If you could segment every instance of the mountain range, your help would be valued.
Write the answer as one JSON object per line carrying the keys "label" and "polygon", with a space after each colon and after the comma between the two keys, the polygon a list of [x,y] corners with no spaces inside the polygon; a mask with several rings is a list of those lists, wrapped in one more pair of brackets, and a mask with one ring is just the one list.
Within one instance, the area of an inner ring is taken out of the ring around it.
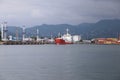
{"label": "mountain range", "polygon": [[[82,39],[86,39],[99,38],[109,38],[107,37],[111,38],[109,37],[117,38],[120,32],[120,19],[107,19],[105,20],[101,20],[95,23],[84,23],[77,25],[63,24],[49,25],[47,24],[39,25],[31,27],[25,29],[26,33],[25,32],[26,36],[27,37],[31,37],[36,36],[37,32],[36,30],[38,29],[39,31],[39,36],[42,37],[50,37],[52,35],[54,37],[55,37],[59,34],[57,33],[65,34],[66,32],[67,27],[69,29],[69,33],[73,35],[81,35]],[[14,36],[15,38],[16,34],[17,33],[19,37],[22,37],[22,28],[14,26],[8,26],[8,34]]]}

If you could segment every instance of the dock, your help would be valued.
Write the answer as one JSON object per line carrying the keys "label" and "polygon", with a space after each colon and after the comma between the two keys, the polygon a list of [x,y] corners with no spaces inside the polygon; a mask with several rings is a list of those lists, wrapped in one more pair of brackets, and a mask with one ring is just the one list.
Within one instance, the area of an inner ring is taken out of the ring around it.
{"label": "dock", "polygon": [[55,43],[42,42],[41,40],[40,42],[34,41],[28,41],[24,42],[20,41],[7,41],[3,42],[0,42],[0,45],[38,45],[49,44],[53,44]]}

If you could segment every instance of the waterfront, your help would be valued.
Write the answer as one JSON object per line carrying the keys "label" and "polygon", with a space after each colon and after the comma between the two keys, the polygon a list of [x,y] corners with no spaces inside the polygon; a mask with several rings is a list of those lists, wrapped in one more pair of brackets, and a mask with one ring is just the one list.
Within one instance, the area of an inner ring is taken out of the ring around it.
{"label": "waterfront", "polygon": [[44,44],[46,45],[0,45],[0,80],[119,80],[120,78],[120,46],[118,45],[95,45],[83,44],[75,45],[77,44],[69,45],[50,45]]}

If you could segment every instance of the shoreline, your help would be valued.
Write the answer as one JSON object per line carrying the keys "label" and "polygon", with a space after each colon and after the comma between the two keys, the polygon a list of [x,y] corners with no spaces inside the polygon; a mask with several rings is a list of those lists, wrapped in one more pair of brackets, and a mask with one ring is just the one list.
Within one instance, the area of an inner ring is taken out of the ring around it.
{"label": "shoreline", "polygon": [[[39,41],[41,42],[33,41],[29,41],[25,42],[19,41],[0,41],[0,45],[40,45],[49,44],[62,45],[70,45],[68,44],[58,44],[47,42],[43,42]],[[103,44],[91,43],[77,42],[78,43],[69,44],[71,45],[78,44],[82,44],[95,45],[120,45],[120,44]]]}

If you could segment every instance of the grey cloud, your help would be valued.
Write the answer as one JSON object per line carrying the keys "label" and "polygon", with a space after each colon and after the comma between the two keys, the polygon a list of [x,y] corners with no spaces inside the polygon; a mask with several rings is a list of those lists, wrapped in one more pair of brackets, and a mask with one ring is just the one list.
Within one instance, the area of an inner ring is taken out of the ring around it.
{"label": "grey cloud", "polygon": [[65,23],[72,24],[78,24],[82,22],[93,22],[100,19],[109,18],[120,18],[119,12],[120,14],[120,8],[119,10],[120,5],[119,4],[120,0],[16,0],[14,1],[4,0],[4,3],[3,1],[1,6],[0,4],[0,11],[1,11],[0,15],[5,17],[6,17],[5,19],[9,21],[7,22],[13,25],[21,25],[25,24],[29,25],[33,25],[46,23],[53,24]]}
{"label": "grey cloud", "polygon": [[95,1],[111,1],[116,2],[120,2],[120,0],[92,0]]}

